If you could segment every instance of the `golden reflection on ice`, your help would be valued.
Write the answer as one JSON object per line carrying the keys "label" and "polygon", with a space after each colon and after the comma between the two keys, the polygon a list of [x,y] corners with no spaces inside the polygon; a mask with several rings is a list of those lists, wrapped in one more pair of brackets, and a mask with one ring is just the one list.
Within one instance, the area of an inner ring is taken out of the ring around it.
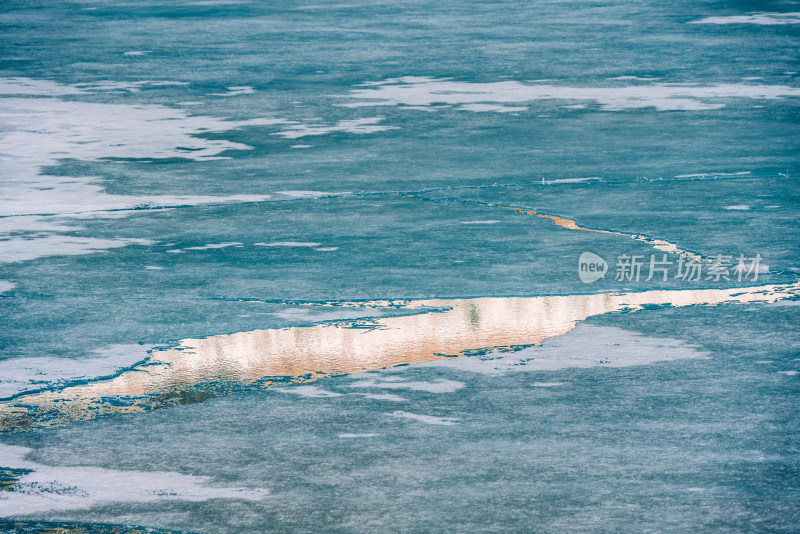
{"label": "golden reflection on ice", "polygon": [[[6,431],[41,426],[59,425],[104,414],[142,411],[180,403],[198,402],[210,397],[246,388],[267,387],[288,382],[306,382],[325,376],[360,372],[400,365],[467,355],[471,351],[539,344],[546,338],[565,334],[580,321],[592,316],[625,309],[636,310],[648,305],[690,306],[738,302],[772,302],[800,294],[800,282],[795,284],[725,289],[665,290],[634,293],[528,297],[420,300],[405,302],[402,307],[414,311],[411,315],[279,329],[258,330],[182,341],[178,347],[151,353],[150,363],[131,369],[112,379],[23,396],[0,405],[0,430]],[[399,305],[396,301],[378,301],[364,306]]]}
{"label": "golden reflection on ice", "polygon": [[[492,204],[474,200],[458,199],[459,202],[487,207],[491,207],[508,210],[523,214],[551,220],[558,226],[570,230],[583,231],[595,233],[620,236],[631,239],[647,244],[660,251],[678,255],[692,261],[710,264],[715,264],[716,262],[697,253],[680,248],[677,244],[664,240],[645,235],[611,230],[597,229],[579,225],[576,220],[540,212],[532,209],[498,204]],[[432,198],[410,193],[405,197],[428,200],[433,200]]]}
{"label": "golden reflection on ice", "polygon": [[567,229],[622,236],[648,244],[657,250],[682,256],[692,261],[708,263],[715,263],[711,260],[704,258],[699,254],[679,248],[676,244],[665,240],[659,239],[644,235],[615,231],[597,229],[581,226],[574,220],[522,208],[506,206],[498,206],[504,209],[509,209],[521,213],[551,220],[558,226]]}

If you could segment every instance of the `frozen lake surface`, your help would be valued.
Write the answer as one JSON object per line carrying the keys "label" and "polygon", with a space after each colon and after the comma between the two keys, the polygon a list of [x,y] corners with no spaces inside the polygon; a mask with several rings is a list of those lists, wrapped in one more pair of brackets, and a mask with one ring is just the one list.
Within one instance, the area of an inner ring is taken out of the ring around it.
{"label": "frozen lake surface", "polygon": [[800,332],[800,185],[800,64],[800,16],[792,3],[652,2],[340,2],[7,0],[0,13],[0,532],[376,532],[795,531],[800,520]]}

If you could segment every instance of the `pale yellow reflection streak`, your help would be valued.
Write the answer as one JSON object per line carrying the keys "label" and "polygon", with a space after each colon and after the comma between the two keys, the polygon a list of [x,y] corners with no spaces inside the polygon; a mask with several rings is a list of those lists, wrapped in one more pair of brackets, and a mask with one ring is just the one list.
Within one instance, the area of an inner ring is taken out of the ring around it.
{"label": "pale yellow reflection streak", "polygon": [[[421,311],[413,315],[381,318],[359,323],[338,323],[245,332],[182,341],[177,348],[151,353],[151,363],[130,370],[113,379],[24,396],[0,405],[0,430],[13,430],[31,426],[51,426],[94,417],[101,414],[142,411],[158,407],[165,397],[172,400],[180,392],[210,391],[212,396],[237,388],[219,388],[220,383],[242,387],[267,387],[276,383],[264,377],[288,377],[289,381],[310,381],[325,375],[353,373],[456,356],[471,351],[536,344],[549,337],[565,334],[579,322],[591,316],[627,309],[636,310],[648,305],[688,306],[740,302],[771,302],[800,295],[800,282],[794,284],[725,289],[664,290],[635,293],[528,297],[420,300],[407,302],[402,307]],[[441,311],[422,311],[427,306]]]}
{"label": "pale yellow reflection streak", "polygon": [[[570,230],[582,231],[619,236],[631,239],[645,243],[660,251],[677,255],[696,262],[715,264],[714,260],[706,258],[697,253],[680,248],[675,243],[645,235],[611,230],[596,229],[579,225],[576,220],[543,213],[531,209],[497,204],[489,204],[483,202],[462,199],[458,201],[486,207],[492,207],[514,211],[519,213],[552,220],[558,226]],[[415,194],[405,194],[405,197],[429,200],[433,199]]]}
{"label": "pale yellow reflection streak", "polygon": [[497,206],[503,209],[508,209],[529,215],[552,220],[557,225],[566,229],[583,231],[621,236],[645,243],[657,250],[678,255],[696,262],[713,263],[713,260],[704,258],[699,254],[679,248],[677,244],[664,240],[644,235],[615,231],[597,229],[581,226],[574,220],[538,212],[534,210],[507,206]]}

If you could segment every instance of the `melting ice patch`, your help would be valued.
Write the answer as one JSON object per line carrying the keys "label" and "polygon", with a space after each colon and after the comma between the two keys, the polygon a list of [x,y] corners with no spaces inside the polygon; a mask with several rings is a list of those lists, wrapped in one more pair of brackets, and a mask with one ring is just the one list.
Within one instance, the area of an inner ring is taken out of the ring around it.
{"label": "melting ice patch", "polygon": [[716,16],[709,17],[689,22],[691,24],[744,24],[767,25],[777,25],[796,24],[800,23],[800,12],[791,12],[781,13],[775,12],[771,13],[767,12],[746,15]]}
{"label": "melting ice patch", "polygon": [[[604,110],[615,111],[653,107],[660,111],[697,110],[709,110],[722,108],[726,104],[718,100],[732,98],[769,99],[800,96],[800,88],[777,85],[731,84],[712,84],[708,85],[652,83],[615,87],[576,87],[506,81],[482,83],[463,82],[427,77],[409,76],[362,84],[361,88],[352,90],[346,97],[356,101],[339,105],[352,108],[374,106],[403,106],[426,107],[444,104],[461,106],[457,109],[490,111],[489,106],[501,106],[493,111],[509,111],[504,105],[528,103],[540,100],[595,101]],[[484,106],[476,110],[475,105]]]}
{"label": "melting ice patch", "polygon": [[31,472],[20,476],[16,482],[13,491],[0,492],[0,517],[64,510],[86,509],[96,505],[114,502],[140,503],[177,500],[204,501],[212,499],[233,499],[260,500],[267,494],[266,490],[230,487],[215,487],[210,485],[211,477],[187,475],[174,472],[149,472],[114,470],[90,466],[49,466],[26,460],[32,449],[23,447],[0,444],[0,456],[5,467],[30,470]]}
{"label": "melting ice patch", "polygon": [[544,340],[540,346],[526,348],[513,353],[495,351],[484,356],[432,361],[416,364],[420,366],[449,367],[455,369],[487,374],[501,374],[513,372],[551,371],[570,368],[613,367],[628,367],[683,359],[708,357],[708,353],[697,349],[680,340],[650,337],[616,327],[604,327],[580,324],[564,335]]}
{"label": "melting ice patch", "polygon": [[88,380],[111,375],[118,371],[145,360],[151,347],[137,344],[115,344],[94,350],[88,355],[78,358],[41,357],[25,358],[15,358],[0,360],[0,398],[7,398],[22,392],[51,387],[58,387],[77,380]]}

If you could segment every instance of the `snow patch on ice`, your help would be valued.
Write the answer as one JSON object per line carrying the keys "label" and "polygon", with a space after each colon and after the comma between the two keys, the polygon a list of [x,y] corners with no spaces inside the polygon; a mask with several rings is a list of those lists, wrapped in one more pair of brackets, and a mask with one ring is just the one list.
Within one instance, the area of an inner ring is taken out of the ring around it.
{"label": "snow patch on ice", "polygon": [[398,395],[387,393],[383,394],[371,393],[359,393],[358,395],[362,396],[369,399],[380,400],[395,402],[405,402],[407,399]]}
{"label": "snow patch on ice", "polygon": [[351,133],[356,134],[367,134],[390,130],[399,128],[392,126],[380,125],[379,123],[383,121],[385,117],[369,117],[349,120],[340,120],[336,124],[328,126],[317,124],[292,124],[285,130],[271,134],[290,139],[298,139],[304,137],[325,135],[337,132]]}
{"label": "snow patch on ice", "polygon": [[443,417],[439,417],[417,414],[401,411],[397,411],[385,414],[392,417],[413,419],[431,425],[456,425],[460,422],[457,418]]}
{"label": "snow patch on ice", "polygon": [[529,108],[527,107],[520,107],[506,106],[495,104],[479,104],[465,104],[458,107],[457,109],[477,112],[488,112],[509,113],[525,111]]}
{"label": "snow patch on ice", "polygon": [[[0,239],[12,233],[49,232],[62,233],[77,229],[64,218],[108,218],[123,217],[145,209],[217,203],[266,200],[270,195],[200,196],[192,195],[109,195],[96,177],[67,177],[42,174],[41,168],[56,165],[63,159],[98,161],[108,159],[144,159],[177,158],[206,161],[222,158],[222,153],[231,150],[250,150],[250,146],[221,139],[203,139],[199,134],[224,132],[247,126],[285,124],[285,119],[256,119],[235,121],[212,117],[188,115],[186,111],[159,105],[134,105],[62,100],[54,97],[68,95],[89,95],[101,91],[119,91],[134,92],[151,85],[183,85],[184,82],[158,81],[125,82],[103,81],[70,85],[28,78],[0,78],[0,125],[0,182],[3,186],[0,195],[0,212],[6,215],[0,223]],[[111,248],[137,242],[133,240],[115,239],[105,240],[48,235],[28,235],[25,244],[16,239],[4,241],[0,247],[18,249],[11,261],[22,261],[44,255],[90,253],[100,250],[105,242]],[[50,253],[42,254],[51,246]]]}
{"label": "snow patch on ice", "polygon": [[273,389],[276,391],[298,395],[303,397],[316,398],[324,398],[341,396],[344,394],[325,390],[316,386],[293,386]]}
{"label": "snow patch on ice", "polygon": [[202,250],[221,249],[233,246],[238,247],[242,246],[242,243],[238,242],[228,242],[224,243],[208,244],[201,246],[188,247],[183,250],[198,250],[198,251]]}
{"label": "snow patch on ice", "polygon": [[784,13],[772,12],[763,12],[746,15],[718,16],[713,16],[702,19],[688,22],[691,24],[742,24],[773,25],[800,24],[800,12],[788,12]]}
{"label": "snow patch on ice", "polygon": [[621,75],[623,76],[610,77],[606,79],[613,80],[624,80],[645,81],[652,81],[657,80],[660,78],[649,76],[644,77],[632,75]]}
{"label": "snow patch on ice", "polygon": [[49,466],[26,460],[26,457],[34,450],[24,447],[0,444],[0,455],[4,466],[19,469],[32,469],[31,473],[21,475],[15,484],[14,491],[3,492],[0,496],[0,517],[56,511],[84,509],[100,504],[116,502],[153,502],[178,500],[203,501],[214,499],[235,499],[258,500],[267,495],[267,491],[262,489],[211,486],[212,477],[187,475],[174,472],[148,472],[115,470],[90,466]]}
{"label": "snow patch on ice", "polygon": [[116,344],[96,349],[83,357],[65,358],[47,356],[24,358],[12,358],[0,360],[0,398],[6,398],[22,392],[50,387],[58,387],[71,381],[91,379],[110,375],[145,359],[151,346],[132,344]]}
{"label": "snow patch on ice", "polygon": [[430,393],[448,393],[456,391],[464,387],[466,385],[456,381],[444,379],[437,379],[429,382],[417,381],[407,381],[400,377],[384,377],[380,378],[359,380],[348,385],[347,387],[354,388],[404,389],[408,390],[429,392]]}
{"label": "snow patch on ice", "polygon": [[316,247],[322,244],[321,243],[313,242],[287,241],[282,241],[278,242],[274,242],[268,243],[261,242],[253,244],[256,246],[273,247]]}
{"label": "snow patch on ice", "polygon": [[226,87],[227,91],[226,93],[210,93],[210,96],[224,96],[222,97],[236,96],[255,93],[254,88],[249,86],[233,86],[229,87]]}
{"label": "snow patch on ice", "polygon": [[4,292],[9,291],[15,287],[17,285],[13,283],[8,281],[0,280],[0,293]]}
{"label": "snow patch on ice", "polygon": [[697,173],[676,175],[675,178],[704,178],[711,177],[734,176],[743,176],[751,174],[751,171],[741,171],[730,173],[723,172],[711,173],[713,172],[705,173]]}
{"label": "snow patch on ice", "polygon": [[98,238],[78,237],[62,235],[52,235],[30,239],[16,237],[4,239],[0,239],[0,264],[28,261],[43,257],[93,254],[104,252],[110,249],[124,247],[132,245],[154,245],[153,241],[145,239],[129,238],[104,239]]}
{"label": "snow patch on ice", "polygon": [[480,111],[508,111],[507,104],[520,104],[539,100],[594,101],[605,111],[616,111],[653,107],[660,111],[711,110],[724,107],[726,103],[706,101],[732,98],[771,99],[800,95],[800,88],[779,85],[749,84],[673,84],[659,83],[641,84],[619,87],[576,87],[506,81],[478,83],[426,77],[407,76],[361,85],[360,89],[353,89],[346,97],[356,100],[339,105],[352,108],[376,106],[432,106],[440,104],[459,105],[461,109],[470,109],[465,106],[480,105]]}
{"label": "snow patch on ice", "polygon": [[318,198],[320,197],[333,195],[337,193],[334,193],[321,191],[303,190],[287,190],[283,191],[278,191],[274,194],[276,194],[292,198]]}

